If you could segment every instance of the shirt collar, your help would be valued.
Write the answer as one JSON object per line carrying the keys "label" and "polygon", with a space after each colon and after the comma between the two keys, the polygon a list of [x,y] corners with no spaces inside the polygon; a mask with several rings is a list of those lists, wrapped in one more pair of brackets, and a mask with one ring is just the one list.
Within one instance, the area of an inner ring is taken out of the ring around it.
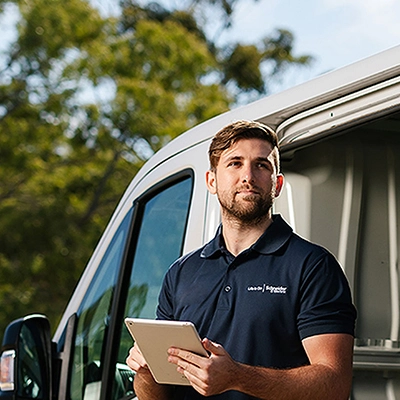
{"label": "shirt collar", "polygon": [[[292,234],[292,229],[285,221],[279,213],[272,216],[274,222],[269,226],[261,237],[250,248],[262,254],[271,254],[277,251],[285,244]],[[217,230],[215,237],[208,243],[204,247],[201,253],[201,258],[208,258],[223,252],[224,246],[220,243],[223,243],[222,236],[222,225],[220,225]]]}

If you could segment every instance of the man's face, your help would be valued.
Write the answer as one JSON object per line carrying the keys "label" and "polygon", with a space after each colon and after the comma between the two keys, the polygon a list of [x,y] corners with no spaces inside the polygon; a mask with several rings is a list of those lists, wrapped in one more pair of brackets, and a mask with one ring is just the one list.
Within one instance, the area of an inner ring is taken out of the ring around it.
{"label": "man's face", "polygon": [[256,224],[270,215],[272,205],[274,200],[280,193],[283,182],[283,176],[278,174],[274,162],[274,151],[270,143],[260,139],[241,139],[222,153],[216,171],[208,171],[206,177],[207,187],[212,194],[217,194],[224,217],[242,222],[249,225]]}

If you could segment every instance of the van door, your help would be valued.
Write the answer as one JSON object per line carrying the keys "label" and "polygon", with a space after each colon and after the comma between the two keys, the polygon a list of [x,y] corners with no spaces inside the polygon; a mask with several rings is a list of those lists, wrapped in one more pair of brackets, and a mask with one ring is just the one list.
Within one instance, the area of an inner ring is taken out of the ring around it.
{"label": "van door", "polygon": [[[182,252],[190,206],[193,182],[190,172],[177,175],[171,180],[155,187],[135,202],[134,206],[127,214],[102,261],[78,311],[78,322],[76,330],[69,390],[71,400],[84,400],[99,399],[103,390],[107,390],[103,378],[112,381],[112,395],[106,399],[119,399],[133,395],[133,374],[125,364],[125,359],[132,344],[132,340],[122,325],[123,317],[128,316],[148,318],[155,318],[155,311],[159,289],[166,269]],[[133,225],[129,241],[125,242],[131,221]],[[110,344],[108,338],[120,336],[118,340]],[[119,265],[123,265],[121,274],[118,278]],[[113,368],[109,364],[112,359],[116,359]],[[114,354],[107,353],[109,349],[113,349]],[[110,378],[109,369],[114,371]],[[111,335],[110,329],[116,330]]]}
{"label": "van door", "polygon": [[107,399],[112,400],[133,398],[133,372],[126,366],[125,361],[133,341],[124,325],[124,318],[128,316],[154,319],[160,286],[166,271],[176,258],[204,242],[205,212],[207,205],[207,197],[204,182],[204,172],[208,165],[204,144],[201,149],[193,148],[178,157],[179,166],[173,157],[149,173],[132,193],[121,224],[114,232],[114,236],[107,248],[79,307],[76,313],[77,319],[71,352],[70,372],[61,385],[60,399],[83,400]]}
{"label": "van door", "polygon": [[[72,348],[70,375],[66,385],[61,385],[59,389],[68,391],[58,396],[62,399],[98,399],[100,395],[102,373],[104,365],[104,351],[108,333],[111,314],[111,307],[117,284],[118,274],[129,234],[130,223],[132,216],[132,210],[129,210],[121,224],[118,228],[103,258],[77,312],[77,324],[75,328],[74,344]],[[61,376],[62,380],[66,377]]]}

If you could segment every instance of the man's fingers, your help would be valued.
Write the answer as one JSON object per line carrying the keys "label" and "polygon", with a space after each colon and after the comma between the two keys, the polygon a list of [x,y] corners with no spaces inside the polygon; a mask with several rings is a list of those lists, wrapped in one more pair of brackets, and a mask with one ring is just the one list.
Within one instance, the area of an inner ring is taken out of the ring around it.
{"label": "man's fingers", "polygon": [[134,361],[129,357],[127,357],[126,362],[126,363],[128,366],[128,367],[137,372],[140,367],[141,367],[138,363]]}
{"label": "man's fingers", "polygon": [[225,350],[220,344],[213,342],[207,338],[205,338],[202,340],[203,346],[208,352],[213,354],[216,355],[222,355],[226,354],[226,351]]}
{"label": "man's fingers", "polygon": [[199,367],[203,364],[205,357],[192,353],[188,351],[173,347],[168,350],[169,358],[169,362],[179,365],[179,361],[181,360],[185,363],[181,365],[184,367],[187,363],[192,364]]}
{"label": "man's fingers", "polygon": [[137,346],[136,345],[130,349],[129,354],[126,360],[126,364],[132,369],[137,372],[140,369],[148,369],[148,367],[146,362],[142,354]]}

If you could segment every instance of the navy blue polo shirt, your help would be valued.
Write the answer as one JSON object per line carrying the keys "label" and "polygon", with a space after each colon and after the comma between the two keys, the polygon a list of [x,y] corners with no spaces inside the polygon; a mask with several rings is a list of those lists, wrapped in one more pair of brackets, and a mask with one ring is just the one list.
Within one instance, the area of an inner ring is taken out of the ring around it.
{"label": "navy blue polo shirt", "polygon": [[[235,257],[227,251],[223,243],[221,226],[214,239],[203,247],[177,260],[168,270],[160,294],[156,318],[193,321],[200,335],[223,345],[234,360],[251,365],[278,368],[290,368],[305,365],[309,362],[301,342],[305,337],[329,333],[345,333],[353,335],[356,315],[347,280],[340,266],[333,255],[321,246],[309,242],[294,233],[280,215],[273,215],[273,222],[255,244]],[[179,387],[176,399],[190,399],[203,398],[190,387]],[[225,399],[248,399],[251,397],[235,392],[228,392],[212,398]]]}

